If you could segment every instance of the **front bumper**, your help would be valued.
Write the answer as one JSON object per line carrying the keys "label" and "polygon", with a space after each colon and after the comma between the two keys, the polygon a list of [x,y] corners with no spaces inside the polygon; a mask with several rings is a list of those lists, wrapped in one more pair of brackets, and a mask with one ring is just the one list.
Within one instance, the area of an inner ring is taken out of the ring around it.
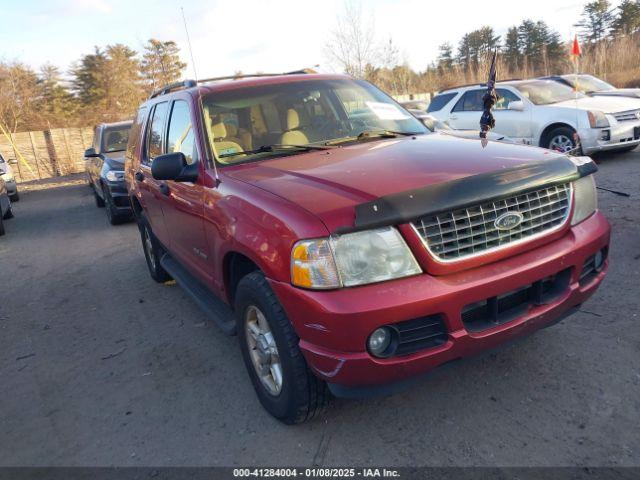
{"label": "front bumper", "polygon": [[[427,372],[441,365],[478,354],[552,324],[573,308],[587,300],[595,291],[604,277],[607,265],[586,284],[578,281],[585,261],[596,252],[609,247],[610,225],[599,211],[572,229],[560,239],[530,251],[478,268],[444,276],[422,275],[368,286],[324,292],[301,290],[286,283],[270,282],[300,337],[300,347],[311,369],[338,393],[353,389],[364,389],[403,381]],[[530,307],[522,314],[502,324],[479,331],[467,331],[461,313],[469,305],[559,273],[566,272],[570,275],[565,289],[550,302]],[[366,350],[366,340],[370,333],[380,326],[437,314],[442,315],[448,336],[446,342],[441,345],[406,355],[380,359],[371,356]]]}
{"label": "front bumper", "polygon": [[130,215],[132,211],[130,200],[124,180],[116,182],[110,182],[105,179],[104,182],[107,192],[110,196],[119,215]]}
{"label": "front bumper", "polygon": [[[584,154],[589,154],[604,151],[609,151],[634,146],[640,145],[640,122],[634,122],[630,121],[622,122],[618,122],[614,119],[610,120],[610,127],[606,128],[592,129],[583,129],[578,132],[580,137],[582,149]],[[608,137],[608,139],[604,141],[603,136]]]}

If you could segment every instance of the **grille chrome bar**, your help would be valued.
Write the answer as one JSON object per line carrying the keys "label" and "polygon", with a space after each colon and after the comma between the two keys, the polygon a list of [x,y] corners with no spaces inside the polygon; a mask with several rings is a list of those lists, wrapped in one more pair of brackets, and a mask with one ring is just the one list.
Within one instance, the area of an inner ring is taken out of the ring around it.
{"label": "grille chrome bar", "polygon": [[[534,191],[451,211],[423,217],[412,223],[413,228],[420,236],[426,248],[435,259],[441,262],[454,262],[500,249],[545,235],[562,228],[568,220],[572,198],[572,188],[570,182],[559,185],[547,187]],[[499,230],[495,224],[496,219],[507,212],[519,212],[522,216],[522,223],[509,230]]]}
{"label": "grille chrome bar", "polygon": [[639,114],[640,114],[640,110],[630,110],[632,111],[627,111],[615,113],[614,116],[618,122],[626,121],[636,121],[640,119]]}

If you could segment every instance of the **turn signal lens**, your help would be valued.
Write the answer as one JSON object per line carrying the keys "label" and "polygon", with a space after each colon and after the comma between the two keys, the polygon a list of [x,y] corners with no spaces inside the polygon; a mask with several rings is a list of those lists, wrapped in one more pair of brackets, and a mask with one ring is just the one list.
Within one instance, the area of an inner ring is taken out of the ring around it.
{"label": "turn signal lens", "polygon": [[325,289],[338,288],[340,284],[336,267],[329,243],[327,239],[318,239],[314,240],[306,240],[296,243],[292,251],[292,260],[291,269],[292,283],[296,286],[305,288],[320,289]]}

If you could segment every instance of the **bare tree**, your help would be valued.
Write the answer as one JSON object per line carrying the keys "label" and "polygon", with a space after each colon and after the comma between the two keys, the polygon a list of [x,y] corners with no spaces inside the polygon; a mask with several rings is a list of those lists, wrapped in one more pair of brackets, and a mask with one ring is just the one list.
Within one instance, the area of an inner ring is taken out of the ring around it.
{"label": "bare tree", "polygon": [[378,55],[375,39],[375,31],[372,17],[364,18],[361,4],[355,0],[346,0],[344,6],[344,12],[337,20],[337,27],[330,33],[330,38],[325,47],[326,53],[330,62],[336,64],[346,73],[359,78],[365,78],[367,71],[367,66],[375,65]]}

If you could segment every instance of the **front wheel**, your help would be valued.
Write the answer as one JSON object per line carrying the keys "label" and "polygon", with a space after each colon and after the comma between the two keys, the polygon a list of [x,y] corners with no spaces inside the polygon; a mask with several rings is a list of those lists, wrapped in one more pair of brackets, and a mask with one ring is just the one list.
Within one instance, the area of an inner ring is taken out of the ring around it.
{"label": "front wheel", "polygon": [[299,339],[278,300],[261,272],[254,272],[247,275],[239,282],[236,294],[235,308],[238,325],[238,335],[244,361],[255,390],[262,405],[271,415],[287,424],[301,423],[314,417],[323,411],[330,398],[330,394],[326,384],[315,376],[310,370],[298,346]]}
{"label": "front wheel", "polygon": [[575,133],[573,129],[566,127],[558,127],[547,134],[546,139],[542,146],[549,149],[563,153],[568,153],[576,148],[576,144]]}
{"label": "front wheel", "polygon": [[9,196],[10,200],[13,202],[18,202],[20,198],[18,191],[15,192],[15,193]]}
{"label": "front wheel", "polygon": [[14,213],[13,212],[11,202],[6,213],[4,214],[3,219],[10,219],[14,217]]}
{"label": "front wheel", "polygon": [[142,244],[145,257],[151,277],[158,283],[163,283],[171,280],[171,277],[161,265],[160,260],[164,254],[164,251],[157,240],[154,236],[145,217],[141,215],[139,222],[139,228],[141,235]]}

